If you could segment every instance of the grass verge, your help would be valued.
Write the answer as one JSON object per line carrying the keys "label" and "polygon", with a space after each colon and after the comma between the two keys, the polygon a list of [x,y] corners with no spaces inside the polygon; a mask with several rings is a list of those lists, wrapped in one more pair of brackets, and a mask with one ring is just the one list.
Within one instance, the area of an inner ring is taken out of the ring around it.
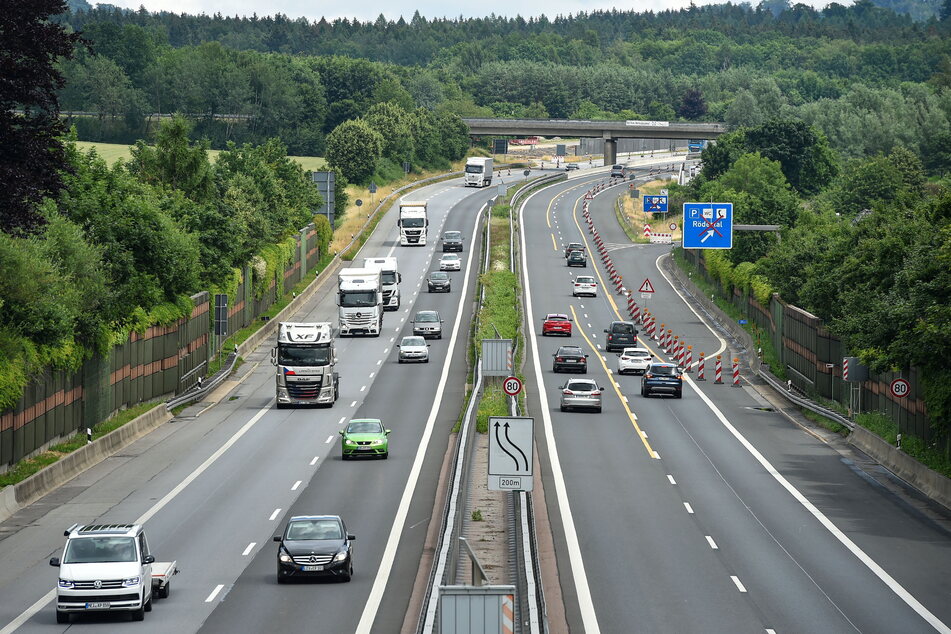
{"label": "grass verge", "polygon": [[[64,442],[52,446],[46,451],[28,459],[22,460],[4,474],[0,475],[0,488],[18,483],[33,475],[45,467],[54,463],[64,456],[87,444],[87,438],[85,432],[78,432]],[[151,402],[137,405],[123,410],[92,428],[93,441],[115,430],[163,403],[159,402]]]}

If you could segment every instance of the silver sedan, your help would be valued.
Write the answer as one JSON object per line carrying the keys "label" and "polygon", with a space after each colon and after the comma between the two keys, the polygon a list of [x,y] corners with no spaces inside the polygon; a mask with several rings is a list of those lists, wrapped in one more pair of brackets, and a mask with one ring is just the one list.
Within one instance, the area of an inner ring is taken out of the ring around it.
{"label": "silver sedan", "polygon": [[569,379],[561,389],[560,410],[565,413],[571,409],[592,409],[596,412],[600,413],[602,409],[602,388],[592,379],[579,379]]}

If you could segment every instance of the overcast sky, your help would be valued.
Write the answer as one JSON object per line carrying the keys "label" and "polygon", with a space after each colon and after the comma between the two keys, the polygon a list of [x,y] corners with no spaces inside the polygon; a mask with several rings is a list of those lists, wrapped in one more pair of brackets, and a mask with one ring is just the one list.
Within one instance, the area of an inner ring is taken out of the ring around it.
{"label": "overcast sky", "polygon": [[[381,13],[389,19],[397,20],[401,15],[408,21],[417,9],[425,18],[456,17],[482,17],[494,14],[512,17],[518,15],[526,18],[544,14],[550,18],[559,15],[576,14],[582,11],[607,10],[613,9],[642,12],[649,10],[659,11],[670,8],[681,8],[689,5],[690,0],[635,0],[620,5],[610,0],[483,0],[479,2],[446,2],[442,0],[418,0],[412,3],[398,3],[382,0],[366,0],[353,4],[328,0],[111,0],[109,4],[136,9],[141,5],[150,11],[171,11],[176,13],[207,14],[221,13],[227,16],[256,14],[260,16],[282,13],[292,18],[303,17],[315,20],[325,16],[328,20],[340,17],[357,18],[363,21],[373,20]],[[819,0],[805,0],[806,4],[816,5]],[[695,4],[709,4],[707,0],[697,0]],[[843,4],[850,4],[846,1],[838,0]],[[758,4],[758,0],[754,0],[751,4]],[[96,0],[88,0],[94,5]]]}

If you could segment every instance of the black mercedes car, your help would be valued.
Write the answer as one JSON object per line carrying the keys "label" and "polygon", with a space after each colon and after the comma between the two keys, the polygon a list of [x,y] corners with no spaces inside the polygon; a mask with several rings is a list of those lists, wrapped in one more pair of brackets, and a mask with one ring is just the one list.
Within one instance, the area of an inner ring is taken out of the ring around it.
{"label": "black mercedes car", "polygon": [[346,582],[351,580],[353,573],[353,562],[352,543],[355,538],[353,534],[348,534],[343,520],[337,515],[292,516],[282,535],[273,536],[274,541],[280,544],[277,555],[277,582],[283,583],[292,578],[317,577],[334,577]]}
{"label": "black mercedes car", "polygon": [[561,346],[553,355],[553,371],[556,372],[568,371],[586,373],[588,355],[583,353],[583,350],[577,346]]}

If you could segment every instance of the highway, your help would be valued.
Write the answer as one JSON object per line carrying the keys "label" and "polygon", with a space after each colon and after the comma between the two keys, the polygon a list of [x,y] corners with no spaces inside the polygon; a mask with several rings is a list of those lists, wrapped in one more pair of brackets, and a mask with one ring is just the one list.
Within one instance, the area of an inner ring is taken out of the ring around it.
{"label": "highway", "polygon": [[[64,631],[68,626],[56,624],[52,600],[57,571],[46,562],[62,550],[64,529],[75,522],[144,522],[156,560],[176,559],[182,572],[172,580],[171,598],[157,601],[143,623],[133,625],[138,632],[263,632],[281,630],[333,632],[398,632],[422,555],[423,540],[431,517],[439,470],[462,403],[466,369],[465,342],[473,302],[461,300],[472,295],[479,258],[472,248],[479,209],[497,192],[496,186],[475,190],[454,179],[413,191],[407,198],[429,200],[430,242],[425,248],[399,246],[394,206],[357,257],[396,254],[403,278],[401,310],[385,313],[382,337],[337,339],[342,396],[332,409],[275,409],[274,372],[267,343],[246,359],[242,382],[218,405],[196,416],[204,407],[198,404],[0,525],[0,633]],[[277,585],[275,544],[271,541],[292,514],[339,513],[355,536],[354,579],[349,583],[319,581]],[[346,420],[357,417],[379,417],[391,431],[389,460],[341,461],[338,431]],[[445,321],[443,339],[431,341],[431,362],[423,365],[397,365],[396,346],[417,309],[437,309]],[[446,229],[460,229],[465,237],[463,272],[453,273],[451,294],[427,294],[423,279],[438,258],[437,238]],[[336,321],[335,279],[316,292],[294,321]],[[74,619],[74,627],[91,627],[131,629],[127,614],[105,614]],[[522,177],[504,178],[507,184]]]}
{"label": "highway", "polygon": [[[597,253],[582,219],[582,194],[605,175],[579,177],[532,195],[522,212],[522,262],[531,354],[526,369],[530,413],[534,418],[567,618],[572,632],[726,632],[947,632],[951,617],[951,544],[948,517],[831,434],[807,433],[775,411],[753,388],[712,384],[712,363],[707,363],[707,382],[686,379],[683,399],[640,397],[639,376],[615,376],[616,356],[603,353],[604,329],[611,320],[626,319],[602,269],[598,298],[572,298],[571,285],[574,276],[592,273]],[[692,311],[659,270],[658,259],[671,249],[662,245],[631,245],[616,221],[612,207],[620,189],[613,187],[590,201],[591,214],[628,286],[636,289],[648,277],[657,291],[646,306],[698,352],[731,354],[725,343]],[[559,389],[571,375],[552,373],[552,352],[565,343],[580,345],[590,355],[587,374],[605,388],[603,414],[558,411]],[[575,318],[572,338],[540,336],[541,321],[547,312],[566,312]],[[587,269],[566,267],[563,246],[570,241],[586,242],[590,257]]]}

